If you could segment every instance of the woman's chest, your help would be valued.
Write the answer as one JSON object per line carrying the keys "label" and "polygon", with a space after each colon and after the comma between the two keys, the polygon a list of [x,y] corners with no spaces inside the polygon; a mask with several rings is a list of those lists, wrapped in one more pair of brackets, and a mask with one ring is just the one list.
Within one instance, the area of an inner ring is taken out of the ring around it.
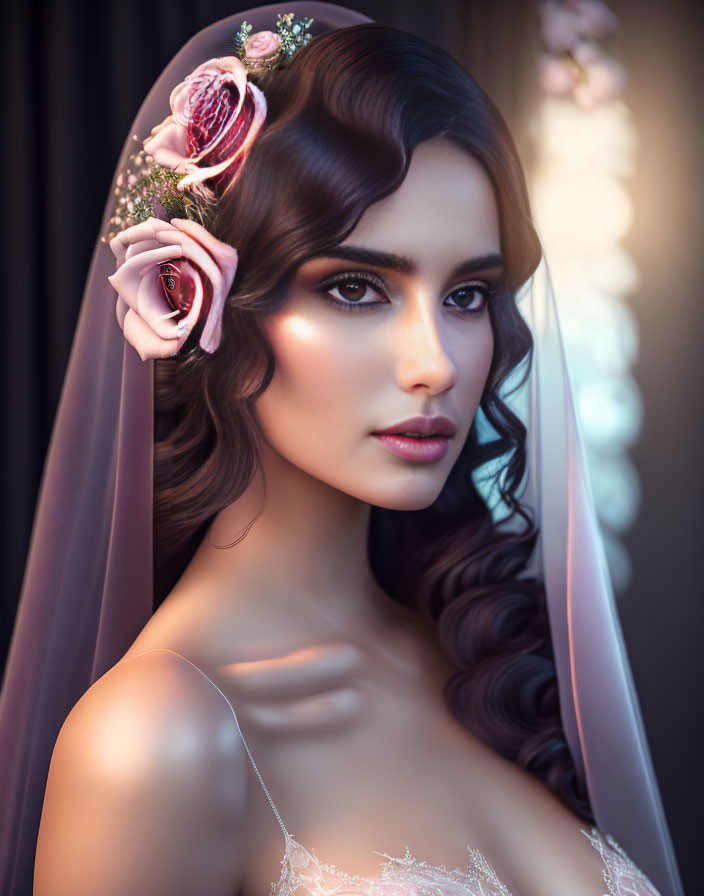
{"label": "woman's chest", "polygon": [[[492,795],[501,784],[497,777],[501,760],[463,729],[445,704],[442,691],[450,668],[442,670],[433,657],[423,660],[393,648],[386,660],[348,643],[321,643],[290,650],[276,657],[241,662],[219,669],[218,684],[236,709],[241,726],[266,786],[287,828],[301,844],[313,844],[320,860],[369,879],[379,874],[381,852],[402,857],[407,849],[429,862],[452,868],[466,864],[468,843],[479,849],[490,849],[493,820]],[[281,830],[254,774],[248,800],[247,893],[267,894],[270,883],[279,878],[283,848]]]}
{"label": "woman's chest", "polygon": [[[375,638],[372,647],[357,638],[281,638],[260,643],[245,635],[233,663],[181,640],[160,636],[158,645],[142,639],[134,651],[167,646],[189,658],[208,674],[230,703],[258,769],[250,769],[241,885],[244,896],[268,896],[271,884],[280,878],[285,842],[272,805],[298,843],[314,848],[321,862],[371,881],[379,877],[382,853],[399,857],[409,851],[427,863],[452,869],[466,867],[469,847],[483,853],[496,868],[499,878],[516,889],[517,870],[541,850],[532,848],[532,832],[543,828],[550,841],[557,815],[532,820],[538,783],[483,745],[460,724],[444,702],[444,687],[456,670],[440,653],[415,636]],[[516,854],[512,845],[518,839],[525,841],[524,856]],[[260,784],[264,781],[273,803],[269,802]],[[534,789],[524,789],[528,778]]]}

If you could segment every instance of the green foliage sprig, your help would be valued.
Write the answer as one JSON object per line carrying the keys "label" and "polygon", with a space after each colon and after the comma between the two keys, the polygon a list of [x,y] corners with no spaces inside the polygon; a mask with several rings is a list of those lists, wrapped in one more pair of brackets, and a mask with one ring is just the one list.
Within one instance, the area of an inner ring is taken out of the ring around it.
{"label": "green foliage sprig", "polygon": [[158,164],[142,149],[129,156],[126,168],[117,177],[114,188],[115,206],[110,222],[110,229],[102,241],[110,240],[118,233],[151,217],[191,219],[207,227],[214,203],[213,193],[201,183],[188,190],[180,191],[178,185],[185,175]]}

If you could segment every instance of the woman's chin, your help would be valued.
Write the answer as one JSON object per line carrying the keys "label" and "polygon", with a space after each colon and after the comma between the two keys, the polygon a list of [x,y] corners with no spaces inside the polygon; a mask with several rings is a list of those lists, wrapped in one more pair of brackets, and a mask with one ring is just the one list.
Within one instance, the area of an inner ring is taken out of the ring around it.
{"label": "woman's chin", "polygon": [[441,491],[442,486],[431,489],[425,488],[398,490],[385,490],[374,499],[369,502],[376,506],[387,510],[405,511],[412,511],[425,509],[434,503]]}

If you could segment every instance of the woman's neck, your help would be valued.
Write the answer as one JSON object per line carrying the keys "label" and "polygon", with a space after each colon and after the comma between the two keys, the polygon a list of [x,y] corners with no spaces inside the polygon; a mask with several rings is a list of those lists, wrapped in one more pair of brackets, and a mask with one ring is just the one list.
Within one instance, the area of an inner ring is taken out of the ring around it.
{"label": "woman's neck", "polygon": [[[232,601],[256,592],[258,601],[285,602],[289,609],[294,601],[306,612],[319,610],[328,621],[339,624],[366,616],[371,623],[383,613],[384,596],[376,583],[369,564],[367,543],[371,506],[316,479],[284,459],[265,443],[262,447],[261,467],[242,496],[217,514],[205,536],[195,559],[201,569],[207,569],[209,578],[225,586],[223,593],[233,594]],[[232,543],[244,535],[234,547],[218,548]]]}

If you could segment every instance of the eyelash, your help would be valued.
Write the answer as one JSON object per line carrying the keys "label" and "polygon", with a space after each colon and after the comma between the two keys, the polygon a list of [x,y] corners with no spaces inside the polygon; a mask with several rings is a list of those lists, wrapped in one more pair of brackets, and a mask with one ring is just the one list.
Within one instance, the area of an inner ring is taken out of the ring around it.
{"label": "eyelash", "polygon": [[[386,298],[385,292],[386,287],[382,280],[369,272],[359,271],[340,274],[326,280],[318,288],[323,297],[337,308],[344,311],[361,312],[370,310],[385,302],[360,302],[342,301],[331,296],[328,292],[341,284],[357,281],[361,281],[371,286]],[[465,314],[477,315],[482,313],[486,310],[488,301],[495,295],[494,290],[488,284],[471,282],[457,287],[449,295],[462,289],[471,288],[482,295],[484,300],[480,308],[476,309],[463,308],[459,306],[450,306]]]}

